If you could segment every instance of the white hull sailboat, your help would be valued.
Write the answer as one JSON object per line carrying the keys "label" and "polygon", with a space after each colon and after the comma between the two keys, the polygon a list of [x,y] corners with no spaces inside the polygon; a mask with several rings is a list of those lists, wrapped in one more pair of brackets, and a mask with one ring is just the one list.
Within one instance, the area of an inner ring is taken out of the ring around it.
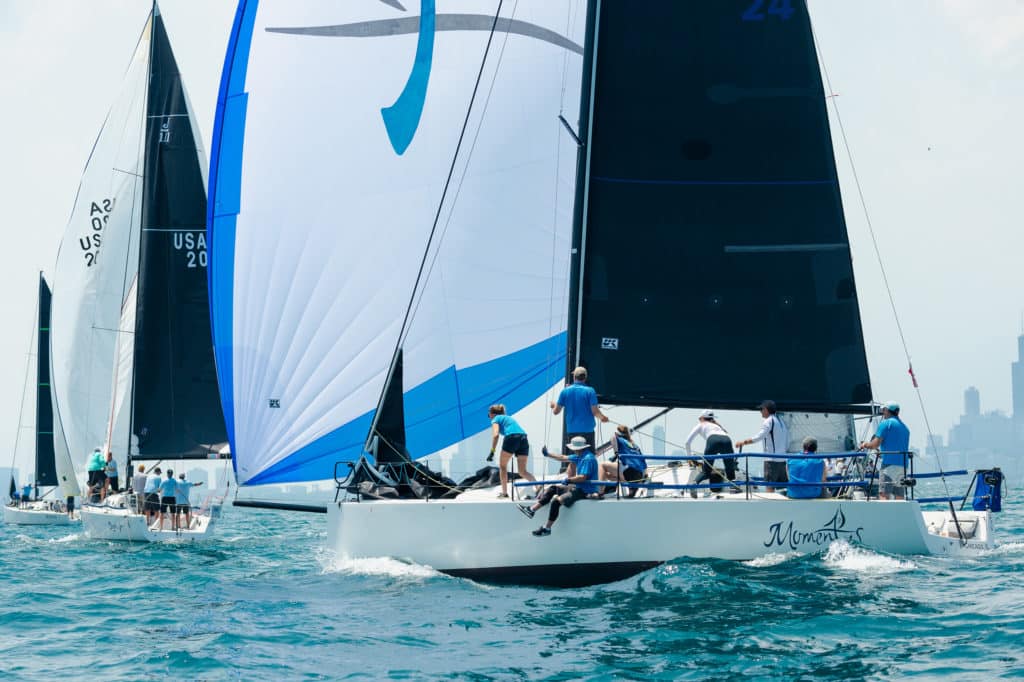
{"label": "white hull sailboat", "polygon": [[922,512],[916,501],[858,500],[790,500],[778,494],[764,494],[748,501],[741,493],[711,498],[668,498],[581,500],[561,514],[551,536],[538,538],[530,535],[547,510],[541,510],[533,521],[526,518],[508,501],[451,501],[389,500],[369,502],[341,502],[328,505],[328,548],[339,558],[390,556],[431,567],[444,573],[487,581],[572,586],[617,580],[680,557],[749,560],[772,554],[824,552],[835,541],[845,541],[885,553],[907,555],[973,556],[995,547],[990,512],[961,512],[956,515],[962,528],[970,528],[971,537],[961,542],[949,512]]}
{"label": "white hull sailboat", "polygon": [[67,512],[54,508],[54,503],[43,501],[35,501],[19,505],[10,504],[3,507],[3,521],[8,524],[29,525],[70,525],[79,523],[81,519],[77,511],[70,517]]}
{"label": "white hull sailboat", "polygon": [[[561,515],[551,537],[530,537],[538,519],[527,521],[512,503],[470,495],[440,500],[455,485],[424,465],[439,455],[449,471],[467,471],[483,457],[470,441],[490,428],[488,404],[545,430],[530,431],[532,447],[556,442],[547,405],[568,369],[585,366],[602,405],[642,408],[749,409],[769,397],[784,414],[871,415],[874,404],[824,92],[805,1],[777,3],[763,13],[742,0],[701,3],[639,3],[626,0],[554,0],[542,3],[498,3],[484,11],[474,2],[421,3],[419,18],[395,2],[367,8],[314,7],[270,1],[240,4],[222,79],[211,167],[211,316],[221,398],[241,486],[334,480],[347,464],[353,473],[338,485],[350,495],[327,506],[328,547],[342,557],[397,557],[481,579],[576,584],[614,579],[680,556],[752,559],[770,553],[819,551],[840,539],[894,553],[968,555],[994,546],[989,512],[924,512],[918,502],[869,499],[870,483],[839,498],[794,500],[750,490],[698,498],[663,496],[581,502]],[[363,492],[385,487],[397,500]]]}
{"label": "white hull sailboat", "polygon": [[[3,521],[8,524],[31,525],[70,525],[80,522],[78,513],[68,514],[67,507],[80,493],[73,465],[66,449],[55,435],[55,424],[51,386],[49,333],[51,314],[51,289],[40,272],[37,320],[38,324],[35,335],[36,349],[36,375],[34,396],[36,401],[34,437],[35,445],[34,473],[32,479],[36,499],[13,500],[3,508]],[[16,457],[22,429],[19,415],[19,426],[14,448]],[[11,487],[12,498],[16,487],[12,476]],[[23,391],[22,414],[25,400]]]}
{"label": "white hull sailboat", "polygon": [[[210,339],[207,288],[205,161],[193,116],[160,11],[155,1],[119,93],[97,140],[83,176],[75,206],[58,259],[58,318],[54,325],[54,347],[62,352],[56,383],[59,414],[69,449],[81,454],[100,444],[125,466],[120,479],[129,487],[141,461],[183,462],[219,458],[227,438],[218,398]],[[137,511],[130,495],[116,494],[84,504],[80,514],[89,537],[130,541],[155,541],[205,538],[214,530],[220,502],[194,513],[191,527],[175,531],[167,520],[162,531]]]}
{"label": "white hull sailboat", "polygon": [[118,494],[107,497],[104,504],[88,504],[82,510],[83,529],[89,539],[132,542],[189,542],[207,540],[212,534],[221,510],[220,503],[206,504],[193,510],[190,524],[186,528],[183,514],[181,527],[176,528],[168,513],[162,527],[158,519],[150,522],[146,516],[137,511],[135,496],[127,494]]}

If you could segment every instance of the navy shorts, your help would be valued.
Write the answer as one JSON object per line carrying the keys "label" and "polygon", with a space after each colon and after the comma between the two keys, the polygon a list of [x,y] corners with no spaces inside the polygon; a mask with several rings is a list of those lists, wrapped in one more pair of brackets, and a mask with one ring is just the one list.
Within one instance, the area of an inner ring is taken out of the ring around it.
{"label": "navy shorts", "polygon": [[176,513],[177,509],[176,498],[174,497],[161,497],[161,512]]}
{"label": "navy shorts", "polygon": [[529,453],[529,444],[526,434],[510,434],[505,436],[502,445],[502,451],[511,453],[517,456],[527,456]]}

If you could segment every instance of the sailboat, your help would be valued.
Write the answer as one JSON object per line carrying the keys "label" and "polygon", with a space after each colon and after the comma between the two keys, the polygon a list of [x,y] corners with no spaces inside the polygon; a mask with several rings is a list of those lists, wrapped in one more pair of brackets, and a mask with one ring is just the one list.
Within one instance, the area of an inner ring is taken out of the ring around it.
{"label": "sailboat", "polygon": [[[68,450],[83,456],[98,443],[127,465],[123,481],[130,482],[134,463],[222,458],[227,438],[218,399],[210,338],[206,271],[204,155],[159,9],[155,3],[134,52],[121,92],[105,122],[84,173],[75,208],[58,258],[56,299],[62,316],[54,323],[54,355],[62,359],[57,383],[58,409]],[[149,525],[136,496],[124,492],[88,502],[81,511],[86,532],[93,538],[141,541],[207,537],[220,511],[220,498],[209,497],[193,516],[192,527],[173,531],[171,523]]]}
{"label": "sailboat", "polygon": [[[488,428],[487,406],[497,402],[524,419],[546,409],[545,399],[574,365],[586,366],[603,405],[750,409],[771,395],[784,413],[868,415],[873,402],[850,253],[818,62],[805,2],[636,3],[619,0],[472,3],[420,1],[418,15],[401,3],[321,7],[240,1],[224,71],[215,127],[210,186],[211,309],[219,385],[238,482],[250,486],[336,479],[340,495],[327,506],[327,547],[343,558],[388,556],[424,564],[453,575],[489,580],[570,585],[617,579],[681,556],[750,559],[772,552],[815,552],[843,539],[890,553],[960,555],[993,547],[990,511],[923,511],[916,500],[884,501],[866,494],[805,501],[757,490],[689,498],[684,479],[674,494],[582,501],[558,521],[557,542],[530,537],[531,523],[508,501],[447,493],[452,486],[429,466],[475,456],[465,445]],[[363,494],[362,481],[391,488],[402,500]]]}
{"label": "sailboat", "polygon": [[[74,510],[74,499],[80,492],[72,463],[65,453],[58,453],[54,446],[53,415],[50,386],[49,337],[50,330],[51,290],[41,272],[39,276],[36,342],[36,376],[35,387],[36,407],[35,430],[35,472],[32,484],[32,498],[10,503],[3,510],[4,522],[12,524],[50,525],[67,525],[78,522],[80,518]],[[16,488],[12,468],[11,491]],[[16,437],[15,454],[18,450]],[[19,422],[19,436],[22,429]]]}

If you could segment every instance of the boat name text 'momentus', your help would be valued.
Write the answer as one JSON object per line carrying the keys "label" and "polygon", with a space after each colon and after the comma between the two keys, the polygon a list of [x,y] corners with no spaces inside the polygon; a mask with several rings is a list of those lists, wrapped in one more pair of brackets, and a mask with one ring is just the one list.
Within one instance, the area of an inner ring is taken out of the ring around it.
{"label": "boat name text 'momentus'", "polygon": [[795,529],[793,521],[772,523],[769,527],[769,538],[762,544],[766,547],[781,547],[786,546],[795,551],[802,545],[824,546],[836,540],[845,539],[862,542],[861,533],[864,527],[858,527],[854,529],[846,529],[846,517],[840,508],[827,523],[817,529],[808,531]]}

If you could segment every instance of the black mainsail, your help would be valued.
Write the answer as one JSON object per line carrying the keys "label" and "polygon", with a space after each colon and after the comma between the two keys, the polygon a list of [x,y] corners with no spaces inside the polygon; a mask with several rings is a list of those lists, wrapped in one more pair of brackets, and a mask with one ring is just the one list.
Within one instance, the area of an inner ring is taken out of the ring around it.
{"label": "black mainsail", "polygon": [[806,4],[803,0],[652,3],[600,0],[596,4],[590,95],[583,103],[583,121],[589,121],[582,164],[577,231],[583,255],[572,284],[579,303],[569,314],[569,362],[586,366],[603,403],[690,407],[747,408],[770,396],[785,410],[860,411],[872,398],[849,247],[821,78]]}
{"label": "black mainsail", "polygon": [[37,374],[36,381],[35,473],[35,484],[40,487],[58,486],[58,476],[55,458],[53,419],[53,411],[50,386],[50,331],[51,289],[40,272],[38,292]]}
{"label": "black mainsail", "polygon": [[154,7],[145,142],[145,157],[136,326],[135,330],[132,432],[138,439],[137,459],[206,458],[227,440],[216,380],[210,328],[207,274],[205,182],[199,158],[198,146],[179,72],[159,11]]}

